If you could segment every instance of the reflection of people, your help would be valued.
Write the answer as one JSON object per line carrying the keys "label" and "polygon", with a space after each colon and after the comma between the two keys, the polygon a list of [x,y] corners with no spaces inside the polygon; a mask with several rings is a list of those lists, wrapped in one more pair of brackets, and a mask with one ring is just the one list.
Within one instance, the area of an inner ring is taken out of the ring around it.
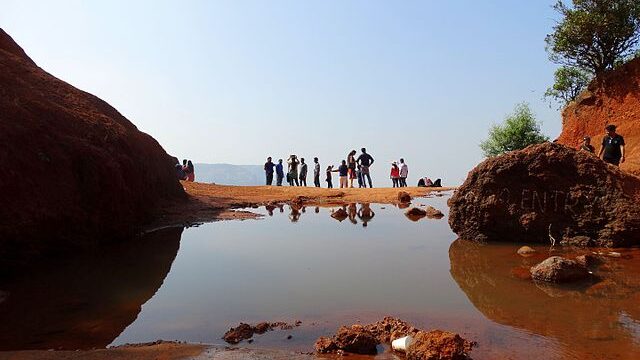
{"label": "reflection of people", "polygon": [[267,211],[269,216],[273,216],[273,211],[275,210],[276,206],[269,204],[265,206],[265,208]]}
{"label": "reflection of people", "polygon": [[291,210],[289,217],[289,218],[291,221],[292,222],[296,222],[298,221],[300,216],[300,212],[298,208],[295,206],[290,206],[290,210]]}
{"label": "reflection of people", "polygon": [[320,208],[316,206],[315,209],[315,213],[319,213],[320,212]]}
{"label": "reflection of people", "polygon": [[361,219],[363,227],[367,227],[369,221],[371,221],[375,215],[375,214],[370,207],[370,204],[366,203],[362,203],[360,208],[358,212],[358,217]]}
{"label": "reflection of people", "polygon": [[580,150],[586,151],[591,153],[595,153],[595,148],[590,144],[591,140],[589,136],[584,136],[583,138],[583,142],[580,147]]}
{"label": "reflection of people", "polygon": [[369,167],[373,165],[374,161],[373,157],[367,153],[365,148],[361,149],[362,154],[358,157],[357,161],[360,166],[363,185],[363,187],[366,187],[365,179],[368,180],[369,186],[372,189],[372,184]]}
{"label": "reflection of people", "polygon": [[266,185],[272,186],[273,178],[274,169],[276,165],[272,162],[272,158],[268,156],[267,161],[264,165],[264,169],[266,177]]}
{"label": "reflection of people", "polygon": [[357,224],[356,215],[357,217],[357,208],[355,203],[350,203],[348,206],[347,210],[349,221],[353,223],[353,224]]}
{"label": "reflection of people", "polygon": [[599,157],[606,162],[617,166],[625,161],[625,143],[623,137],[616,133],[616,126],[611,124],[604,127],[607,133],[604,137],[602,141],[602,145],[599,153]]}
{"label": "reflection of people", "polygon": [[279,158],[278,163],[276,166],[276,176],[277,186],[282,186],[282,182],[284,177],[283,160]]}

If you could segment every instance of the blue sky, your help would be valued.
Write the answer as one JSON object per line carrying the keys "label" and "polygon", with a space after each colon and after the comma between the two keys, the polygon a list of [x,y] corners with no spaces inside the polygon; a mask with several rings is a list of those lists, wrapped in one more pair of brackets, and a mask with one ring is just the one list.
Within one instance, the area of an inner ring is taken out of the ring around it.
{"label": "blue sky", "polygon": [[0,0],[0,27],[7,31],[41,67],[58,77],[109,102],[144,131],[155,137],[171,155],[207,163],[261,164],[268,155],[285,158],[290,152],[309,159],[318,156],[323,166],[343,159],[349,150],[366,146],[377,161],[373,168],[374,184],[387,185],[389,162],[404,157],[410,167],[411,183],[419,176],[443,178],[445,184],[461,184],[469,170],[483,158],[478,145],[486,136],[490,124],[502,121],[518,102],[528,102],[543,124],[543,131],[552,138],[559,134],[561,123],[560,113],[541,98],[546,88],[552,83],[555,66],[549,62],[544,49],[544,38],[558,17],[550,7],[555,0],[447,1],[242,1],[54,1]]}

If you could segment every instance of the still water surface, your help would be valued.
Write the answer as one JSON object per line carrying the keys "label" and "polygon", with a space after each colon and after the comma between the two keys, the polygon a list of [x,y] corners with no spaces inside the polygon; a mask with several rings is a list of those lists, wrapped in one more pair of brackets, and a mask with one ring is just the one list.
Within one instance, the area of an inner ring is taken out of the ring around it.
{"label": "still water surface", "polygon": [[[332,209],[308,207],[298,210],[286,206],[274,210],[254,209],[266,216],[261,220],[215,222],[188,229],[166,229],[147,236],[135,245],[112,247],[89,256],[43,267],[24,277],[7,281],[0,289],[0,316],[0,348],[87,348],[163,339],[222,344],[221,337],[229,327],[245,322],[302,320],[302,326],[289,330],[278,330],[254,337],[255,342],[241,346],[311,351],[316,337],[333,333],[340,324],[376,321],[387,315],[398,316],[426,329],[439,328],[454,331],[480,344],[472,353],[474,359],[514,358],[640,359],[640,250],[623,250],[623,258],[612,259],[598,274],[607,281],[570,288],[537,285],[517,277],[519,267],[535,264],[549,255],[549,247],[538,246],[541,255],[526,260],[516,254],[517,244],[476,244],[456,239],[445,219],[408,220],[402,210],[390,205],[356,204],[346,208],[352,216],[340,222],[330,216]],[[446,197],[417,199],[413,205],[429,204],[447,213]],[[391,358],[388,353],[377,358]]]}

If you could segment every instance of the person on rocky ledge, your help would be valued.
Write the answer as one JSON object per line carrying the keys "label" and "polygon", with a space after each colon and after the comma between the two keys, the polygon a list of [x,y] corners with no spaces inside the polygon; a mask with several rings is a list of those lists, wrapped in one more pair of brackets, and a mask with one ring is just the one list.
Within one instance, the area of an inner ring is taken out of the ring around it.
{"label": "person on rocky ledge", "polygon": [[607,134],[603,138],[601,147],[598,156],[602,158],[602,160],[610,164],[617,166],[625,161],[625,145],[624,138],[620,135],[616,133],[616,126],[612,124],[608,124],[605,128]]}
{"label": "person on rocky ledge", "polygon": [[585,151],[592,153],[595,153],[595,149],[593,145],[591,145],[591,138],[588,136],[584,136],[583,138],[583,142],[580,147],[579,149]]}
{"label": "person on rocky ledge", "polygon": [[272,162],[272,157],[267,157],[267,161],[264,165],[264,169],[266,177],[266,185],[271,186],[273,181],[274,168],[277,166]]}

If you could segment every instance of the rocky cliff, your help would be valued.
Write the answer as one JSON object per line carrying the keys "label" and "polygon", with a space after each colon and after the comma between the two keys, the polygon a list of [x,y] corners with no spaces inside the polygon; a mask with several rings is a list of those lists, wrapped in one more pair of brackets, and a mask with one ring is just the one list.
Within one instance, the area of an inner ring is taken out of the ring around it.
{"label": "rocky cliff", "polygon": [[621,169],[630,172],[640,175],[640,57],[613,71],[607,73],[593,81],[585,92],[581,94],[577,100],[566,107],[562,114],[563,118],[563,127],[557,142],[572,147],[578,147],[585,135],[592,137],[592,142],[596,149],[600,149],[600,143],[605,132],[604,127],[608,124],[615,124],[618,128],[618,133],[625,138],[627,154],[625,163],[621,164]]}
{"label": "rocky cliff", "polygon": [[175,162],[152,137],[140,131],[109,104],[58,79],[39,68],[13,39],[0,28],[0,163],[2,167],[0,174],[0,257],[6,262],[66,245],[81,245],[130,236],[157,208],[162,201],[184,197],[183,189],[175,178],[173,166]]}

